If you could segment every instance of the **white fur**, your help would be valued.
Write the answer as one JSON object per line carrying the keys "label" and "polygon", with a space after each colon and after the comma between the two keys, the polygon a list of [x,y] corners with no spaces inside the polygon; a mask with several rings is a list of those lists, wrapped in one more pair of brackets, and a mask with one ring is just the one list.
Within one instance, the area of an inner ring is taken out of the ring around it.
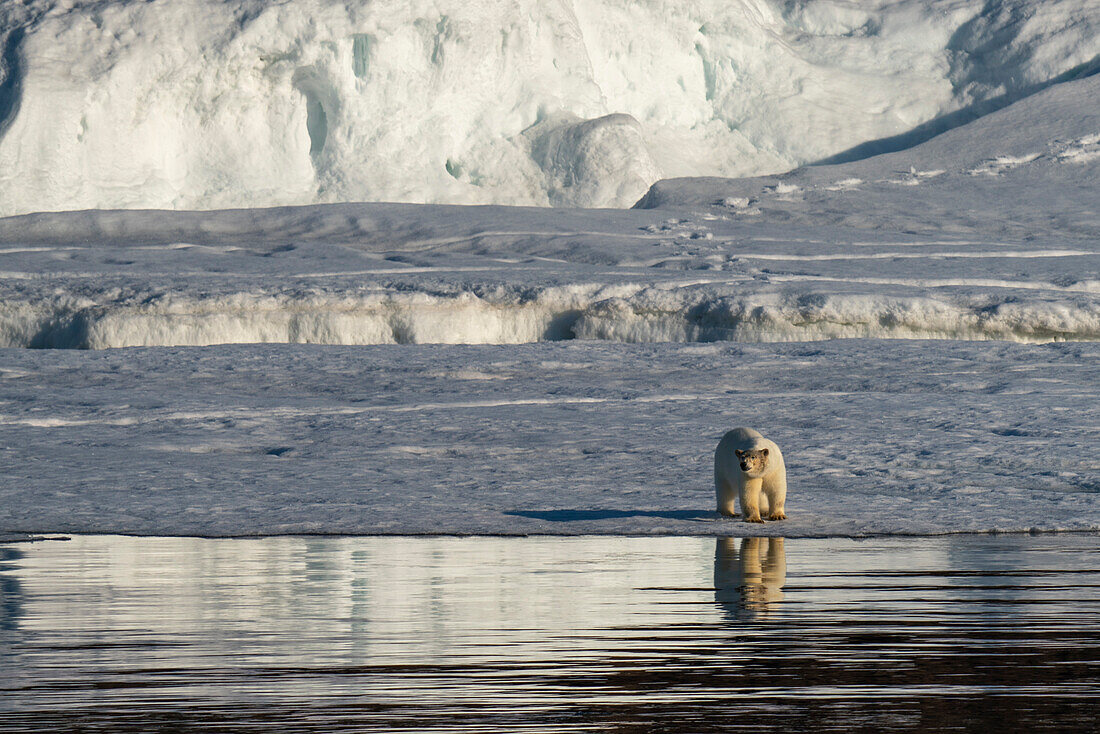
{"label": "white fur", "polygon": [[[785,467],[782,452],[776,444],[751,428],[736,428],[725,434],[715,451],[715,486],[718,512],[730,516],[736,516],[735,499],[740,502],[741,512],[745,522],[763,522],[761,511],[768,513],[767,520],[780,520],[786,518],[784,507],[787,487]],[[766,465],[762,472],[741,470],[741,462],[735,451],[756,451],[768,449]]]}

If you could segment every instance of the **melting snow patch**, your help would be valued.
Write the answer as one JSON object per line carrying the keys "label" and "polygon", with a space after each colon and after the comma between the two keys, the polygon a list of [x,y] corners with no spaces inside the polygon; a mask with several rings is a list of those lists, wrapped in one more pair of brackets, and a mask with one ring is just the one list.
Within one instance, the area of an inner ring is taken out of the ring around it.
{"label": "melting snow patch", "polygon": [[994,176],[999,175],[1007,171],[1040,158],[1041,153],[1032,153],[1020,156],[1001,155],[985,161],[979,166],[966,172],[970,175],[975,176],[981,175]]}
{"label": "melting snow patch", "polygon": [[1056,153],[1058,162],[1076,164],[1085,164],[1100,159],[1100,134],[1083,137],[1067,145]]}
{"label": "melting snow patch", "polygon": [[825,186],[823,190],[830,191],[848,191],[856,189],[863,183],[863,180],[859,178],[846,178],[829,185]]}

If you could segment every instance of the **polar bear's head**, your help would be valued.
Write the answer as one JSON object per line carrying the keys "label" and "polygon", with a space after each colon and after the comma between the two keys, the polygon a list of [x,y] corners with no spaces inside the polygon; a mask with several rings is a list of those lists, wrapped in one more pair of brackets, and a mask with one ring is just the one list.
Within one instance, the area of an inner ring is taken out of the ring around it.
{"label": "polar bear's head", "polygon": [[735,450],[735,454],[739,460],[741,470],[749,476],[754,478],[763,476],[767,471],[769,455],[769,450],[766,448],[743,450]]}

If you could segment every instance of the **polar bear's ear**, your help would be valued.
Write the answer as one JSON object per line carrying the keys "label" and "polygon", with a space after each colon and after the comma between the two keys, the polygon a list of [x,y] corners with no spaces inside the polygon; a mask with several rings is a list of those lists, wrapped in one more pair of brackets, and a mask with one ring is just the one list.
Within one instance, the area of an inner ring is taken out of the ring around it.
{"label": "polar bear's ear", "polygon": [[743,454],[743,450],[736,449],[734,453],[738,458],[742,458]]}
{"label": "polar bear's ear", "polygon": [[767,449],[766,447],[761,449],[761,453],[763,456],[767,456],[769,452],[768,447]]}

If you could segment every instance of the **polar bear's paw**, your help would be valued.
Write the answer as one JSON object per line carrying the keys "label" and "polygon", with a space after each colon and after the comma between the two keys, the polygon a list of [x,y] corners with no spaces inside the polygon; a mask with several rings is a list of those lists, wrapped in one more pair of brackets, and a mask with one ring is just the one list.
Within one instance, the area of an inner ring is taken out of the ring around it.
{"label": "polar bear's paw", "polygon": [[759,514],[754,515],[744,517],[744,522],[761,523],[761,525],[764,521]]}
{"label": "polar bear's paw", "polygon": [[782,511],[774,512],[767,517],[768,520],[771,521],[785,520],[787,516]]}

